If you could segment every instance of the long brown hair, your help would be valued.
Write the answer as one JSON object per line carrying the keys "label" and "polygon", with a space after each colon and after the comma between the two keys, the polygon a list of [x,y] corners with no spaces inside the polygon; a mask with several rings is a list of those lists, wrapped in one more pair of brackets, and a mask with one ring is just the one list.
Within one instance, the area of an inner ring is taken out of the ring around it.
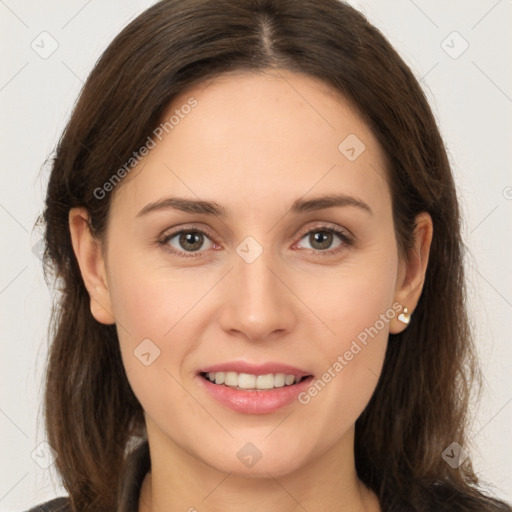
{"label": "long brown hair", "polygon": [[144,433],[142,409],[130,387],[123,368],[115,326],[100,325],[91,315],[88,296],[72,248],[68,223],[69,209],[81,205],[89,210],[93,233],[101,239],[106,225],[112,193],[95,194],[145,142],[158,125],[173,98],[195,84],[233,70],[287,69],[319,78],[339,91],[360,113],[385,150],[396,238],[403,257],[412,243],[415,216],[424,210],[432,216],[434,233],[424,287],[412,321],[404,332],[390,336],[383,372],[369,404],[356,423],[355,449],[357,473],[362,481],[378,494],[383,511],[484,511],[511,510],[507,505],[485,495],[468,459],[455,470],[442,459],[442,452],[454,441],[467,448],[467,412],[473,382],[479,378],[467,315],[459,207],[453,177],[438,127],[418,81],[384,36],[356,10],[337,0],[162,0],[136,18],[111,43],[89,76],[57,148],[47,193],[44,215],[46,242],[45,262],[48,273],[58,278],[60,297],[53,316],[44,405],[49,442],[58,453],[56,464],[75,512],[116,510],[120,497],[120,480],[125,469],[127,446],[135,434]]}

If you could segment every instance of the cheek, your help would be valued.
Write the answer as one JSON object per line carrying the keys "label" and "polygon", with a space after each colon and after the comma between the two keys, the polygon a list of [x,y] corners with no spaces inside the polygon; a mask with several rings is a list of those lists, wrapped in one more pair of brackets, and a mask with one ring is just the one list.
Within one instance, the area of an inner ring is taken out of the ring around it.
{"label": "cheek", "polygon": [[165,281],[165,273],[149,266],[143,257],[132,256],[119,259],[119,264],[112,266],[109,278],[110,294],[117,330],[122,358],[129,382],[136,396],[147,411],[161,407],[162,396],[171,390],[170,397],[179,392],[173,377],[181,381],[176,369],[178,362],[184,359],[187,346],[186,340],[180,332],[186,325],[186,311],[190,299],[184,296],[184,283]]}
{"label": "cheek", "polygon": [[[349,258],[335,270],[317,272],[314,278],[297,281],[295,289],[312,312],[317,313],[325,328],[321,329],[326,350],[332,356],[334,351],[348,349],[352,340],[376,323],[386,311],[392,319],[395,313],[391,308],[396,290],[397,269],[398,265],[397,254],[392,244],[381,241],[370,248]],[[379,331],[383,331],[386,338],[389,325],[389,317],[384,325],[379,321],[377,326]]]}
{"label": "cheek", "polygon": [[[329,329],[322,329],[323,335],[316,337],[316,351],[322,361],[321,370],[316,374],[317,378],[298,400],[307,408],[316,427],[322,429],[329,424],[335,424],[342,431],[353,423],[365,408],[378,382],[386,352],[390,321],[398,314],[393,307],[396,280],[397,262],[396,255],[390,245],[382,250],[367,253],[368,257],[354,265],[343,269],[335,279],[325,280],[321,293],[307,295],[311,310],[320,312],[321,318]],[[332,432],[325,431],[326,438],[331,438]],[[320,286],[323,281],[316,281]]]}
{"label": "cheek", "polygon": [[192,417],[196,413],[197,406],[182,386],[183,378],[181,364],[193,348],[191,340],[194,336],[187,329],[188,325],[184,318],[186,314],[186,306],[179,299],[178,291],[169,294],[169,288],[165,288],[160,285],[146,281],[137,286],[137,290],[126,289],[124,298],[117,303],[118,310],[122,315],[124,322],[122,326],[118,325],[117,329],[123,363],[132,390],[146,412],[151,418],[159,418],[159,423],[165,424],[169,422],[169,414],[178,414],[181,418]]}
{"label": "cheek", "polygon": [[110,295],[114,316],[119,327],[120,333],[124,340],[129,339],[130,343],[140,343],[143,339],[150,338],[160,345],[173,327],[184,314],[187,307],[191,308],[191,303],[195,295],[194,290],[187,281],[187,276],[158,266],[144,253],[135,251],[131,254],[126,254],[116,259],[119,263],[111,267],[109,278]]}

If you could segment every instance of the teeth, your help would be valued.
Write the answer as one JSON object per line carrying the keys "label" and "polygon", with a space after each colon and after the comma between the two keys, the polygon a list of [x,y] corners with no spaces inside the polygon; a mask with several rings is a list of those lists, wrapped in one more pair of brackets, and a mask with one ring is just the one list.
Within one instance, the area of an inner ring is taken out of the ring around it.
{"label": "teeth", "polygon": [[285,383],[286,385],[290,385],[294,383],[295,377],[292,375],[286,375],[285,379]]}
{"label": "teeth", "polygon": [[291,385],[300,381],[302,378],[294,375],[287,375],[283,373],[260,375],[232,372],[208,372],[205,375],[208,380],[217,384],[223,384],[230,387],[247,390],[267,390]]}
{"label": "teeth", "polygon": [[[227,386],[238,386],[238,374],[235,372],[226,372],[225,375],[225,380],[224,384]],[[213,376],[215,376],[215,373],[213,373]],[[212,373],[209,374],[212,375]]]}
{"label": "teeth", "polygon": [[283,387],[285,384],[286,377],[285,374],[279,373],[274,375],[274,387]]}
{"label": "teeth", "polygon": [[275,385],[275,379],[274,375],[270,374],[266,374],[268,375],[260,375],[256,377],[255,381],[255,385],[257,389],[273,389]]}
{"label": "teeth", "polygon": [[241,373],[238,376],[238,387],[245,389],[254,389],[256,386],[256,377],[257,376],[249,374]]}

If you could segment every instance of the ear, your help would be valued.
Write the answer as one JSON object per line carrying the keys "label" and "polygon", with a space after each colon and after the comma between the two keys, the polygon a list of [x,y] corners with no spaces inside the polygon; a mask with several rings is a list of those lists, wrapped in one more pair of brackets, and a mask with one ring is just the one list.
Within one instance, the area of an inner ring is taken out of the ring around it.
{"label": "ear", "polygon": [[90,297],[90,306],[93,317],[99,322],[103,324],[111,324],[115,323],[112,308],[101,244],[92,234],[89,223],[90,219],[87,209],[79,207],[70,209],[69,216],[69,225],[73,249],[87,290]]}
{"label": "ear", "polygon": [[408,325],[398,320],[398,314],[402,312],[404,307],[407,307],[408,311],[411,315],[416,307],[420,297],[423,288],[433,233],[433,224],[430,215],[426,212],[421,212],[416,218],[416,223],[414,233],[414,246],[409,250],[406,261],[401,260],[397,280],[394,302],[398,302],[402,307],[398,313],[390,322],[390,333],[396,334],[404,330]]}

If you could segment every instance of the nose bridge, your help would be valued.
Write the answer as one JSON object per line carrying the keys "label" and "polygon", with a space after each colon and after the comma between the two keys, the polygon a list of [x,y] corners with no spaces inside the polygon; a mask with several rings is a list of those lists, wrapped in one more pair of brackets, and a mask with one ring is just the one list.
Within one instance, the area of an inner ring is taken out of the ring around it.
{"label": "nose bridge", "polygon": [[248,236],[236,249],[233,271],[228,285],[231,289],[226,295],[227,299],[224,303],[222,317],[222,327],[226,330],[235,330],[243,333],[251,340],[263,339],[275,331],[281,331],[290,329],[295,318],[291,294],[274,274],[277,263],[273,261],[271,249],[266,249],[253,238]]}
{"label": "nose bridge", "polygon": [[235,274],[237,282],[238,294],[240,299],[246,299],[249,304],[255,301],[265,301],[268,303],[271,301],[277,301],[278,297],[280,291],[276,289],[275,277],[270,270],[272,266],[270,251],[261,254],[255,261],[248,262],[241,257],[235,266]]}

